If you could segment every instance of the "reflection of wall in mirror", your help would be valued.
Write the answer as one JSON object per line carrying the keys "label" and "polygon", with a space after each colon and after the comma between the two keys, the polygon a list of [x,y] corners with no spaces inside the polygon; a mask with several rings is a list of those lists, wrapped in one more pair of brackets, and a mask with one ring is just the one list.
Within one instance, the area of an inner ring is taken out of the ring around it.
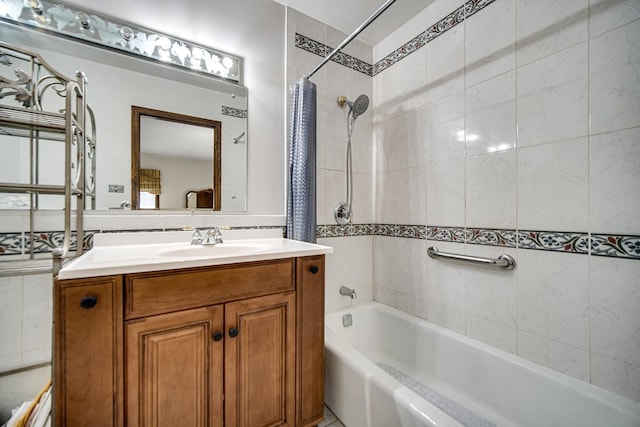
{"label": "reflection of wall in mirror", "polygon": [[167,158],[164,156],[155,155],[146,153],[141,160],[141,168],[156,169],[161,170],[161,182],[162,188],[160,198],[160,209],[184,209],[186,192],[193,189],[208,188],[212,187],[213,179],[213,165],[211,161],[199,161],[192,159],[180,159],[173,157]]}
{"label": "reflection of wall in mirror", "polygon": [[[247,152],[247,137],[245,125],[245,120],[236,117],[224,116],[222,144],[222,209],[226,211],[241,211],[246,209],[246,183],[247,177],[246,168],[239,166],[245,163]],[[234,143],[234,138],[238,138],[236,143]]]}
{"label": "reflection of wall in mirror", "polygon": [[[223,142],[233,145],[231,139],[246,130],[244,120],[221,114],[223,105],[239,109],[246,109],[247,97],[226,94],[183,83],[62,54],[42,48],[33,48],[21,40],[5,40],[37,51],[53,67],[64,74],[73,76],[78,69],[84,71],[88,79],[88,101],[95,113],[98,145],[97,168],[97,193],[96,197],[97,209],[106,209],[119,206],[124,199],[128,199],[131,189],[130,176],[131,172],[131,148],[130,117],[132,105],[144,105],[144,107],[219,120],[223,122]],[[233,193],[242,198],[242,210],[244,210],[246,193],[246,159],[242,156],[241,164],[229,165],[225,164],[226,159],[239,159],[240,157],[223,155],[222,180],[226,183],[225,170],[242,171],[242,181],[233,185],[243,186]],[[117,184],[124,185],[124,193],[108,193],[108,184]],[[237,150],[246,150],[246,144],[237,144]],[[228,210],[225,205],[223,197],[222,210]],[[228,134],[225,129],[230,121]],[[184,206],[183,198],[180,206]]]}

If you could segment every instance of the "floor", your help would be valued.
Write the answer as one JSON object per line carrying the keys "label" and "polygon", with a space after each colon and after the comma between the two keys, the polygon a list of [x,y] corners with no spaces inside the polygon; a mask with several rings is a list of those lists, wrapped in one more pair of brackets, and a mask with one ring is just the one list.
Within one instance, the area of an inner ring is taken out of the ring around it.
{"label": "floor", "polygon": [[343,423],[333,414],[329,408],[325,405],[324,410],[325,418],[322,422],[318,424],[318,427],[345,427]]}

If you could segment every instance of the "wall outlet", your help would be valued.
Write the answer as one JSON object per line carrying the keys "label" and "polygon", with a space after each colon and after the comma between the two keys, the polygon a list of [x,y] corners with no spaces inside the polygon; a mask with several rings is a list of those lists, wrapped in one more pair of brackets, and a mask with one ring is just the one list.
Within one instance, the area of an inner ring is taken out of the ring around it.
{"label": "wall outlet", "polygon": [[109,184],[108,187],[108,192],[113,193],[124,193],[124,185],[119,185]]}

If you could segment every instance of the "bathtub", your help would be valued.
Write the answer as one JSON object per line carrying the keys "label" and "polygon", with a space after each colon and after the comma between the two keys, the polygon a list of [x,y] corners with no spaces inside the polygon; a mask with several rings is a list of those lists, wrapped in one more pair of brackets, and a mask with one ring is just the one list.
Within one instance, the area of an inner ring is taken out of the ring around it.
{"label": "bathtub", "polygon": [[[593,426],[640,427],[640,404],[486,345],[379,303],[371,302],[327,314],[325,335],[326,367],[325,400],[328,406],[347,427],[469,426]],[[342,320],[345,315],[351,315],[352,325],[345,327]]]}

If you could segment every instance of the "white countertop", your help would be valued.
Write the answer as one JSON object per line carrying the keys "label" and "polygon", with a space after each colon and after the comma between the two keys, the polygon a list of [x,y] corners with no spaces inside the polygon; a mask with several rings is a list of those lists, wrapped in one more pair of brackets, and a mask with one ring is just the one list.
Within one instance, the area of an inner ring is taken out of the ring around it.
{"label": "white countertop", "polygon": [[230,230],[223,232],[224,243],[216,245],[190,245],[192,231],[180,232],[127,233],[95,234],[93,249],[65,265],[58,274],[58,279],[70,279],[173,269],[197,267],[324,254],[333,253],[333,248],[326,246],[281,238],[281,230]]}

